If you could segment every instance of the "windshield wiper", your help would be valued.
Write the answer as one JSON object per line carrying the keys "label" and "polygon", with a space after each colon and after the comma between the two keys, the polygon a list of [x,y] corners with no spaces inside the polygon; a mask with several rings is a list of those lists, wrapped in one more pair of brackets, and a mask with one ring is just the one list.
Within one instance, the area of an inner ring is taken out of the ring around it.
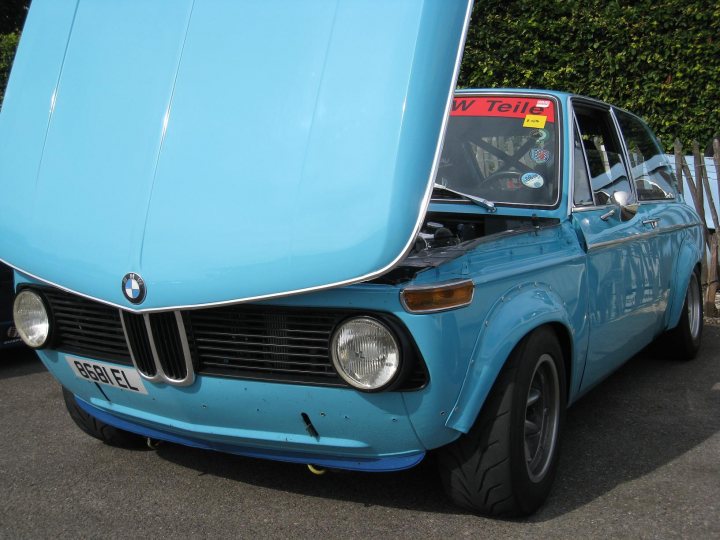
{"label": "windshield wiper", "polygon": [[462,197],[486,209],[492,214],[498,210],[493,202],[481,197],[468,194],[457,191],[447,187],[441,184],[435,183],[433,188],[443,190],[448,192]]}

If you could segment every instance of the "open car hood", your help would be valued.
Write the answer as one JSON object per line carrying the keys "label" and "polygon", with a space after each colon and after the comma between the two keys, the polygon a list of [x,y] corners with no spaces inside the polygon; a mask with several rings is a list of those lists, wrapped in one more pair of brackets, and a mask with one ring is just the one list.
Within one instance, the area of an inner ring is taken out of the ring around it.
{"label": "open car hood", "polygon": [[[317,1],[263,1],[183,0],[108,2],[77,0],[33,0],[0,117],[0,258],[20,271],[57,286],[130,310],[145,311],[268,298],[365,280],[393,267],[412,242],[426,208],[471,8],[471,0]],[[141,275],[148,290],[143,303],[134,306],[124,297],[120,281],[129,272]]]}

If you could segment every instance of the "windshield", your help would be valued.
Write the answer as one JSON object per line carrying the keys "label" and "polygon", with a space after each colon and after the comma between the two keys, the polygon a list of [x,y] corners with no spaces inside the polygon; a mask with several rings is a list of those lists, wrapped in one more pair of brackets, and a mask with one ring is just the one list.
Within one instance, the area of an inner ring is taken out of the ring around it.
{"label": "windshield", "polygon": [[[460,96],[455,98],[436,179],[436,183],[459,192],[484,198],[497,203],[538,206],[555,206],[559,196],[557,166],[558,147],[556,114],[557,106],[550,97],[484,96]],[[447,193],[438,195],[447,197]]]}

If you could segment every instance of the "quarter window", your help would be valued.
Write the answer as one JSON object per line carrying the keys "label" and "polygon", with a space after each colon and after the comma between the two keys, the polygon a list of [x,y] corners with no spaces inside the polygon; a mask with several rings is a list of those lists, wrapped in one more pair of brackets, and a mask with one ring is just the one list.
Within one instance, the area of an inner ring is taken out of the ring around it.
{"label": "quarter window", "polygon": [[574,138],[573,163],[574,161],[573,174],[573,179],[574,185],[573,194],[573,201],[575,206],[586,206],[593,205],[593,201],[592,194],[590,190],[590,182],[584,155],[582,139],[578,130],[576,127]]}

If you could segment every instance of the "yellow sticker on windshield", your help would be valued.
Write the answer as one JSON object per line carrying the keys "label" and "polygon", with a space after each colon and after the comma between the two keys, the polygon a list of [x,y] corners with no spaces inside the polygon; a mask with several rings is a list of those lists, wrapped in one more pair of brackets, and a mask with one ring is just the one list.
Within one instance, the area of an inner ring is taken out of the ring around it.
{"label": "yellow sticker on windshield", "polygon": [[541,115],[527,114],[524,120],[523,127],[530,128],[535,128],[540,129],[544,128],[547,120],[547,116]]}

